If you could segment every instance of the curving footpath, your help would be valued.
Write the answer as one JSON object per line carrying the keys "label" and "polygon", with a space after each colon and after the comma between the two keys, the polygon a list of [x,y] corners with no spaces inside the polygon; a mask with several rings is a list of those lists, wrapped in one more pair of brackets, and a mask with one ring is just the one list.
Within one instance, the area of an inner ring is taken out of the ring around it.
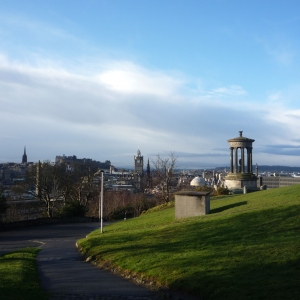
{"label": "curving footpath", "polygon": [[42,286],[50,295],[50,300],[145,300],[160,299],[159,295],[155,292],[135,284],[105,270],[99,268],[89,263],[85,262],[75,246],[77,240],[84,237],[93,230],[99,228],[99,224],[95,223],[79,223],[74,224],[57,224],[11,230],[6,232],[0,232],[0,255],[21,248],[30,246],[42,248],[37,257],[38,269]]}

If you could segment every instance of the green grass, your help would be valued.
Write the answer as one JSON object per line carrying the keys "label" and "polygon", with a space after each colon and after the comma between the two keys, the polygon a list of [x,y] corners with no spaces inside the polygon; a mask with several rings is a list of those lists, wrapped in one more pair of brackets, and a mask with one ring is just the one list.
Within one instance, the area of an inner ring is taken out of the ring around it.
{"label": "green grass", "polygon": [[105,233],[101,235],[98,230],[92,233],[85,239],[78,241],[82,251],[98,260],[104,261],[119,267],[126,272],[132,272],[156,282],[161,285],[177,290],[186,291],[199,296],[204,300],[213,299],[300,299],[300,184],[289,187],[251,193],[244,195],[223,196],[212,198],[211,205],[211,213],[205,216],[176,220],[174,216],[174,207],[147,213],[138,218],[116,223],[105,228]]}
{"label": "green grass", "polygon": [[45,292],[42,289],[40,285],[37,270],[37,264],[35,258],[39,250],[40,249],[34,248],[25,248],[14,252],[0,256],[0,298],[4,300],[39,300],[48,299]]}

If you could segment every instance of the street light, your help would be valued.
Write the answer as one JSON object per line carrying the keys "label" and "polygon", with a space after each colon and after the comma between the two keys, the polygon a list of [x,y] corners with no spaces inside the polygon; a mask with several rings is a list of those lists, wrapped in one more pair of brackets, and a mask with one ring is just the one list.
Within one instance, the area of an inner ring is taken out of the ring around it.
{"label": "street light", "polygon": [[101,172],[101,199],[98,199],[102,201],[99,201],[99,211],[100,227],[100,232],[103,233],[103,176],[104,172],[103,170],[99,171]]}

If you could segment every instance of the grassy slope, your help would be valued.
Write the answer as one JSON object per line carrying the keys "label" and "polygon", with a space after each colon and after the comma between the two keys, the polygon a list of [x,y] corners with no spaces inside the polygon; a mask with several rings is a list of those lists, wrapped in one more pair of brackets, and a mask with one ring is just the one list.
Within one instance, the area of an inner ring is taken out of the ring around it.
{"label": "grassy slope", "polygon": [[0,256],[0,298],[4,300],[40,300],[47,299],[45,292],[42,289],[39,283],[37,268],[35,257],[39,250],[40,249],[34,248],[24,248],[12,253]]}
{"label": "grassy slope", "polygon": [[295,185],[290,187],[258,192],[245,195],[227,196],[215,198],[211,202],[211,214],[204,216],[178,220],[174,220],[174,208],[170,208],[156,212],[145,214],[138,218],[117,223],[105,228],[105,233],[100,235],[99,231],[92,232],[88,238],[79,241],[80,246],[90,255],[102,260],[109,261],[114,265],[118,265],[124,270],[129,270],[140,274],[170,288],[187,291],[201,296],[205,299],[300,299],[300,185]]}

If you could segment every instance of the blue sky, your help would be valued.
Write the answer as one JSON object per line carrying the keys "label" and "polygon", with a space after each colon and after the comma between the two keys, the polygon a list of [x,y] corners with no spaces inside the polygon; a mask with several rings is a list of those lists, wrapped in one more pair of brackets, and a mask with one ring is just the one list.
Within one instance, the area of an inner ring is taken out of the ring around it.
{"label": "blue sky", "polygon": [[300,65],[300,2],[295,0],[251,1],[212,0],[208,1],[131,0],[37,1],[10,0],[0,2],[0,116],[1,120],[0,135],[1,144],[0,162],[20,162],[25,144],[29,160],[34,161],[47,159],[54,160],[56,155],[75,155],[102,161],[108,159],[116,166],[131,166],[138,147],[146,159],[159,153],[163,155],[175,151],[180,167],[208,167],[229,165],[229,152],[227,140],[238,136],[238,130],[244,130],[244,136],[254,139],[253,162],[259,164],[300,166]]}

